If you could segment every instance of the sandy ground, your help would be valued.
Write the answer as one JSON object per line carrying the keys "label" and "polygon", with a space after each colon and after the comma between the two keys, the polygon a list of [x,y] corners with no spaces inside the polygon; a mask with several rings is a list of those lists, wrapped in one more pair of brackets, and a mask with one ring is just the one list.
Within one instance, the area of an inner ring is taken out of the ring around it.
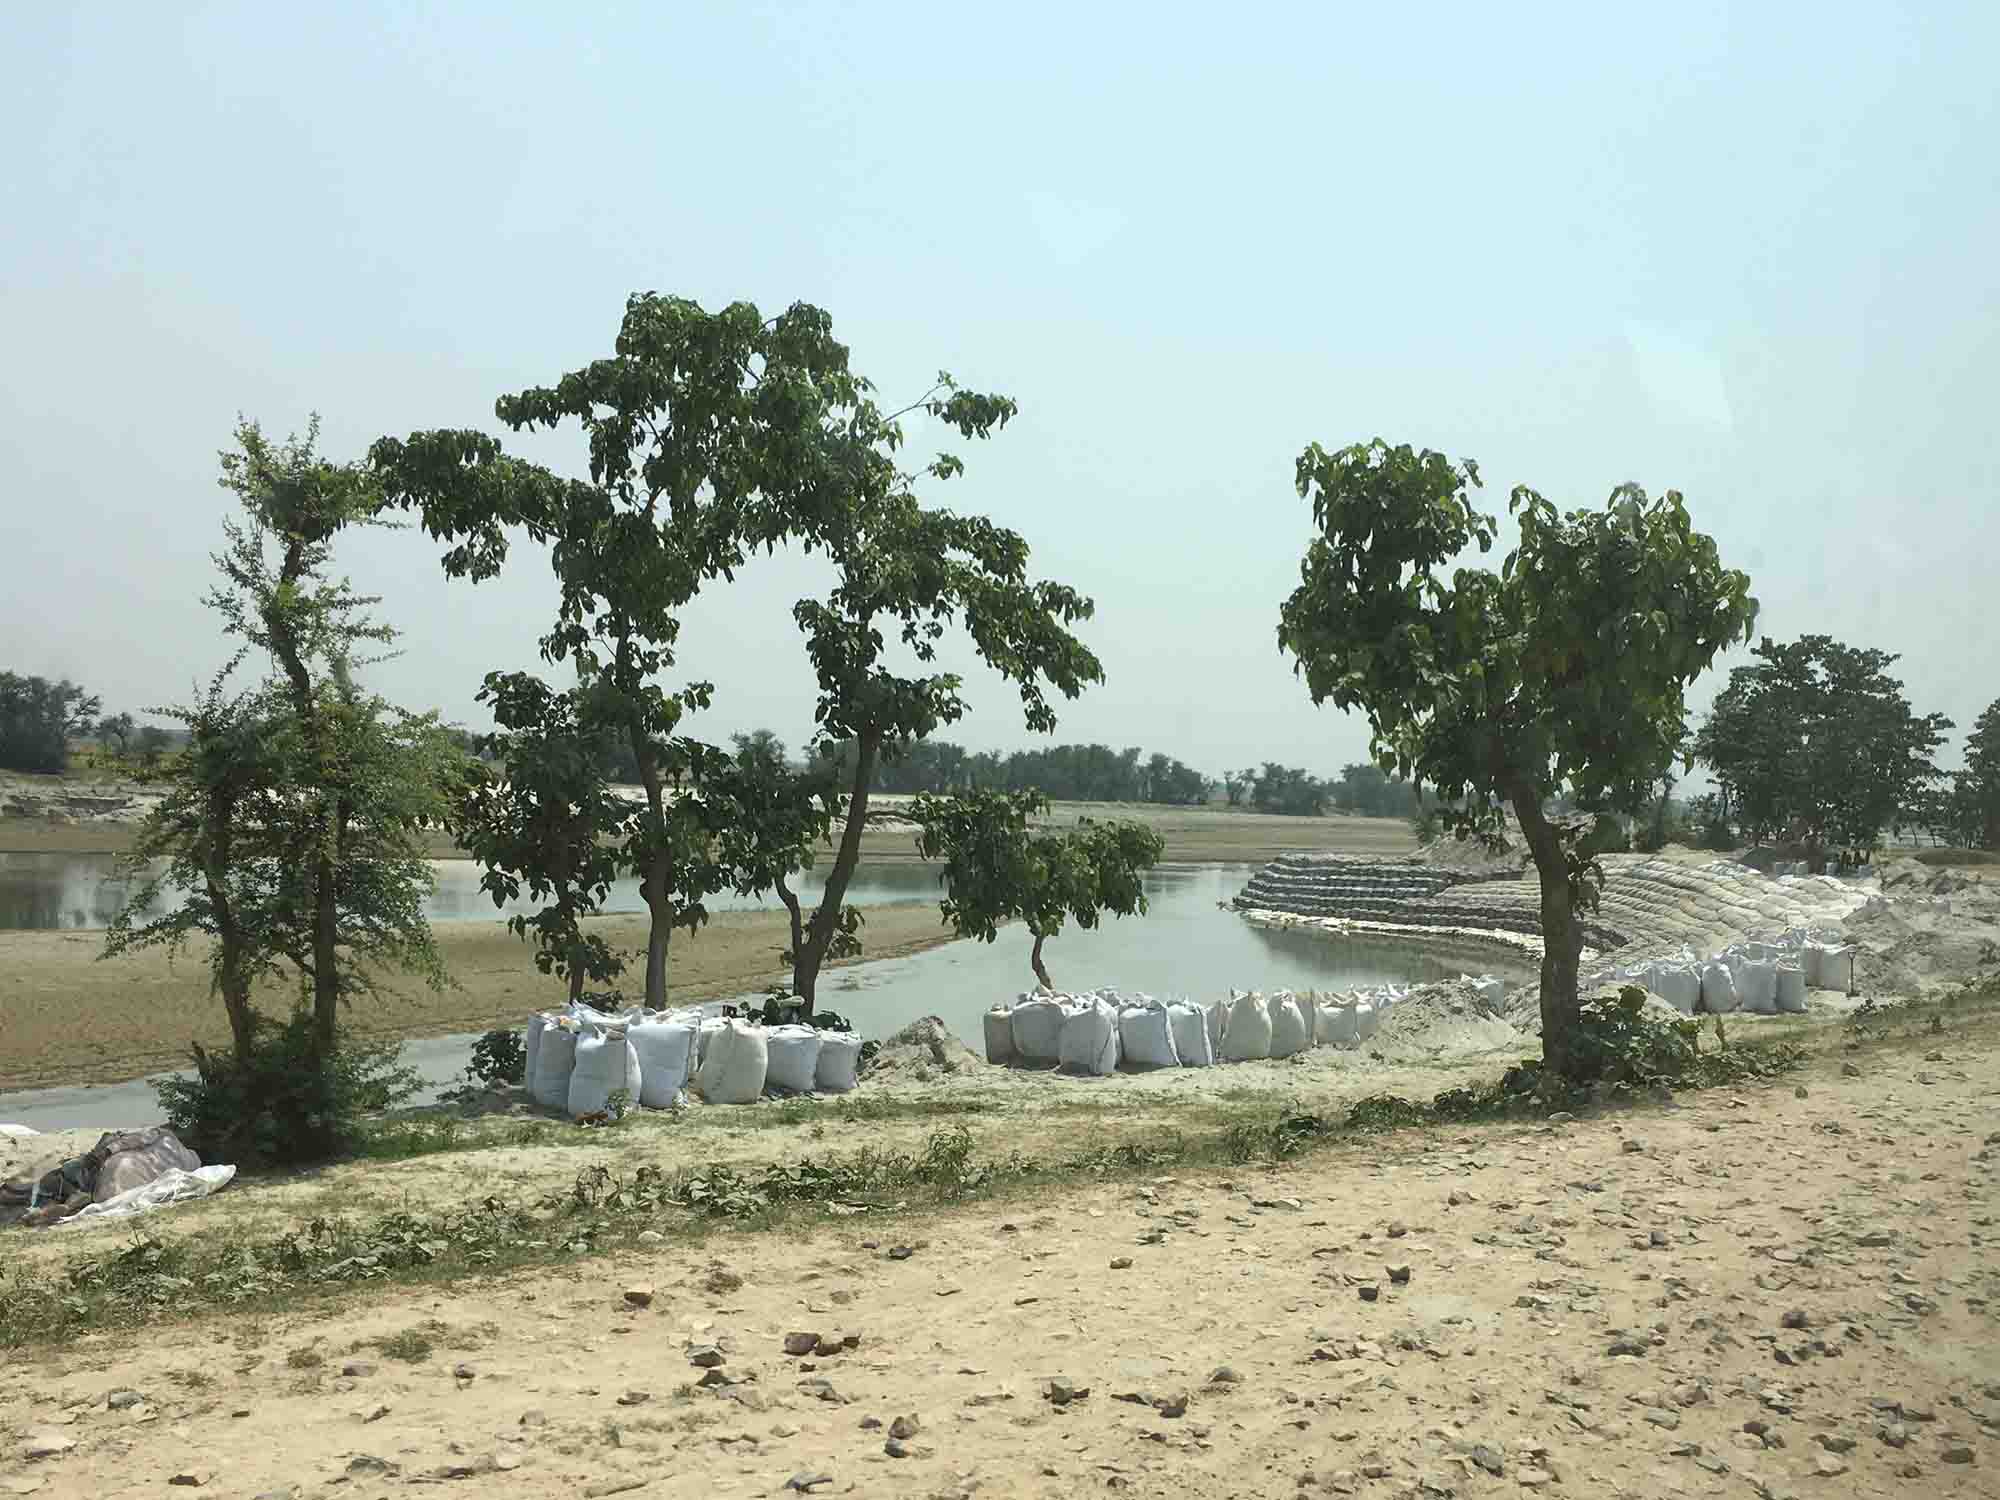
{"label": "sandy ground", "polygon": [[[227,1045],[227,1026],[220,1004],[211,998],[205,961],[194,946],[174,964],[157,951],[101,962],[102,932],[0,932],[0,1089],[124,1080],[187,1064],[191,1038],[209,1046]],[[379,995],[355,1003],[348,1021],[358,1035],[396,1039],[457,1034],[519,1024],[525,1012],[563,996],[562,982],[536,972],[530,946],[495,922],[439,923],[435,930],[456,987],[437,994],[410,980],[389,980]],[[743,993],[788,976],[778,963],[789,937],[783,912],[719,913],[695,934],[677,933],[672,947],[670,996],[677,1002]],[[899,903],[866,909],[866,959],[904,956],[949,940],[935,904]],[[644,918],[620,915],[595,923],[615,949],[644,950]],[[282,1014],[290,996],[275,992],[267,1008]]]}
{"label": "sandy ground", "polygon": [[[1990,1029],[1937,1038],[1937,1053],[1869,1051],[1846,1077],[1837,1052],[1800,1079],[1575,1122],[1400,1133],[1313,1157],[1308,1165],[1076,1188],[895,1225],[840,1218],[804,1235],[727,1236],[710,1244],[742,1285],[710,1291],[712,1266],[659,1251],[441,1291],[398,1289],[260,1323],[202,1322],[91,1336],[0,1369],[0,1492],[75,1497],[161,1493],[180,1476],[217,1495],[396,1496],[415,1484],[469,1478],[465,1492],[525,1497],[775,1495],[824,1474],[817,1495],[1481,1496],[1541,1491],[1592,1496],[1990,1496],[2000,1491],[2000,1366],[1995,1365],[1994,1161],[2000,1157],[2000,1069]],[[830,1357],[786,1357],[785,1334],[856,1334],[858,1347]],[[728,1384],[697,1388],[688,1346],[719,1343]],[[428,1358],[399,1363],[372,1344],[417,1329],[436,1344]],[[656,1290],[645,1309],[621,1295],[637,1282]],[[1056,1405],[1050,1380],[1089,1394]],[[28,1461],[27,1445],[66,1451]]]}

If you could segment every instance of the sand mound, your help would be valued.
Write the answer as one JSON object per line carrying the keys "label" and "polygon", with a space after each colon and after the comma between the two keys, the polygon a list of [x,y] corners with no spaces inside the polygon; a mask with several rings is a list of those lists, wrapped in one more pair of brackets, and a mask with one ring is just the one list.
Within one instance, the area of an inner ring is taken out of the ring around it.
{"label": "sand mound", "polygon": [[1524,1034],[1500,1016],[1498,1007],[1484,999],[1469,981],[1456,980],[1416,987],[1388,1008],[1369,1047],[1387,1058],[1441,1060],[1453,1060],[1520,1047]]}
{"label": "sand mound", "polygon": [[885,1040],[864,1077],[864,1082],[890,1077],[930,1081],[942,1075],[972,1078],[985,1066],[983,1060],[950,1031],[946,1023],[936,1016],[925,1016],[909,1024]]}

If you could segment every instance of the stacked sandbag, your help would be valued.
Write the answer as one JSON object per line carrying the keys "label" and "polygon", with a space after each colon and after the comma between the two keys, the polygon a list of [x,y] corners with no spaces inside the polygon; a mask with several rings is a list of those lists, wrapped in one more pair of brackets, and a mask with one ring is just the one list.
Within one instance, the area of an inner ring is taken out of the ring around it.
{"label": "stacked sandbag", "polygon": [[1222,1055],[1225,1061],[1243,1061],[1263,1059],[1270,1056],[1274,1029],[1263,994],[1253,991],[1231,998],[1222,1038]]}
{"label": "stacked sandbag", "polygon": [[820,1033],[820,1045],[815,1064],[815,1090],[826,1093],[845,1093],[857,1087],[862,1044],[862,1038],[851,1033],[827,1031]]}
{"label": "stacked sandbag", "polygon": [[1035,996],[1016,1005],[1010,1013],[1010,1029],[1014,1056],[1024,1062],[1045,1065],[1055,1065],[1060,1059],[1060,1041],[1065,1020],[1064,1006],[1052,996]]}
{"label": "stacked sandbag", "polygon": [[1269,1057],[1285,1059],[1312,1046],[1313,1027],[1305,1018],[1292,991],[1282,990],[1271,996],[1266,1006],[1270,1027]]}
{"label": "stacked sandbag", "polygon": [[1356,1046],[1360,1039],[1355,1001],[1350,1000],[1320,1002],[1315,1008],[1315,1037],[1319,1045],[1344,1048]]}
{"label": "stacked sandbag", "polygon": [[584,1031],[576,1042],[565,1110],[573,1119],[606,1111],[613,1093],[623,1092],[628,1101],[637,1099],[642,1090],[642,1072],[637,1053],[623,1026]]}
{"label": "stacked sandbag", "polygon": [[538,1013],[530,1016],[526,1025],[524,1035],[524,1057],[523,1085],[532,1093],[541,1037],[551,1019],[545,1014]]}
{"label": "stacked sandbag", "polygon": [[[1772,959],[1747,956],[1732,966],[1737,986],[1740,1009],[1757,1014],[1772,1014],[1776,1012],[1776,993],[1777,965]],[[1762,950],[1765,945],[1751,945]]]}
{"label": "stacked sandbag", "polygon": [[1802,967],[1795,963],[1781,963],[1777,966],[1774,998],[1775,1008],[1778,1013],[1794,1014],[1806,1012],[1807,1006],[1807,988]]}
{"label": "stacked sandbag", "polygon": [[1222,1043],[1227,1020],[1229,1001],[1219,1000],[1202,1007],[1209,1040],[1209,1050],[1213,1059],[1218,1062],[1224,1060]]}
{"label": "stacked sandbag", "polygon": [[1124,1062],[1139,1067],[1178,1067],[1180,1063],[1172,1020],[1165,1005],[1141,999],[1141,1003],[1129,1004],[1118,1011],[1120,1049]]}
{"label": "stacked sandbag", "polygon": [[1075,1001],[1065,1007],[1057,1061],[1063,1068],[1094,1076],[1107,1076],[1117,1068],[1120,1056],[1119,1019],[1110,1002],[1093,996]]}
{"label": "stacked sandbag", "polygon": [[1714,960],[1701,966],[1700,996],[1703,1009],[1714,1014],[1727,1014],[1735,1012],[1739,1008],[1740,998],[1735,981],[1734,971],[1726,961]]}
{"label": "stacked sandbag", "polygon": [[822,1033],[812,1026],[794,1023],[767,1029],[765,1033],[767,1056],[765,1088],[793,1093],[809,1093],[815,1089],[818,1056],[822,1046]]}
{"label": "stacked sandbag", "polygon": [[626,1035],[638,1055],[640,1080],[639,1103],[648,1108],[672,1108],[691,1079],[696,1061],[698,1023],[684,1016],[660,1015],[627,1027]]}
{"label": "stacked sandbag", "polygon": [[763,1094],[769,1058],[764,1029],[733,1018],[724,1022],[707,1037],[695,1086],[709,1104],[746,1104],[755,1102]]}
{"label": "stacked sandbag", "polygon": [[1012,1061],[1016,1054],[1013,1038],[1011,1007],[996,1005],[983,1014],[983,1034],[987,1061],[991,1064],[1005,1064]]}
{"label": "stacked sandbag", "polygon": [[1190,1001],[1168,1005],[1167,1010],[1174,1048],[1180,1064],[1185,1067],[1210,1066],[1216,1059],[1210,1040],[1209,1013],[1205,1008]]}
{"label": "stacked sandbag", "polygon": [[537,1050],[536,1067],[531,1086],[531,1094],[537,1107],[559,1113],[567,1111],[570,1082],[581,1028],[567,1017],[553,1018],[541,1032]]}
{"label": "stacked sandbag", "polygon": [[1380,996],[1373,998],[1357,997],[1354,1005],[1356,1028],[1357,1044],[1369,1041],[1376,1035],[1380,1022],[1382,1005],[1387,1002]]}
{"label": "stacked sandbag", "polygon": [[1690,964],[1671,964],[1662,962],[1652,965],[1647,988],[1664,999],[1677,1011],[1683,1014],[1693,1014],[1701,997],[1700,972]]}

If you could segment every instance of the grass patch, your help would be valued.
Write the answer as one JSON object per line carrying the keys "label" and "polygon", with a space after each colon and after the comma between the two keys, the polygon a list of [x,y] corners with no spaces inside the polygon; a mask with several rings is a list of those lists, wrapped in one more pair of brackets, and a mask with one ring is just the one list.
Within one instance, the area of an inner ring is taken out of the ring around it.
{"label": "grass patch", "polygon": [[317,1348],[310,1346],[304,1346],[290,1350],[287,1354],[285,1361],[288,1368],[299,1370],[315,1369],[324,1364],[324,1357]]}
{"label": "grass patch", "polygon": [[377,1340],[375,1346],[383,1356],[412,1364],[426,1361],[434,1351],[435,1346],[429,1334],[421,1329],[411,1328]]}

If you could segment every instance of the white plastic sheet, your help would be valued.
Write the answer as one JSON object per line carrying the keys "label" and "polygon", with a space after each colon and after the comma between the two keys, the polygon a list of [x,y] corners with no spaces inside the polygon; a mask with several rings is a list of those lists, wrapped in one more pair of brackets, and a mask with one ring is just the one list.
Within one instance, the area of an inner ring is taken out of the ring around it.
{"label": "white plastic sheet", "polygon": [[88,1204],[76,1214],[52,1226],[61,1229],[130,1218],[162,1208],[207,1197],[218,1191],[233,1179],[237,1169],[232,1165],[203,1166],[192,1171],[170,1168],[151,1181],[120,1193],[104,1201]]}

